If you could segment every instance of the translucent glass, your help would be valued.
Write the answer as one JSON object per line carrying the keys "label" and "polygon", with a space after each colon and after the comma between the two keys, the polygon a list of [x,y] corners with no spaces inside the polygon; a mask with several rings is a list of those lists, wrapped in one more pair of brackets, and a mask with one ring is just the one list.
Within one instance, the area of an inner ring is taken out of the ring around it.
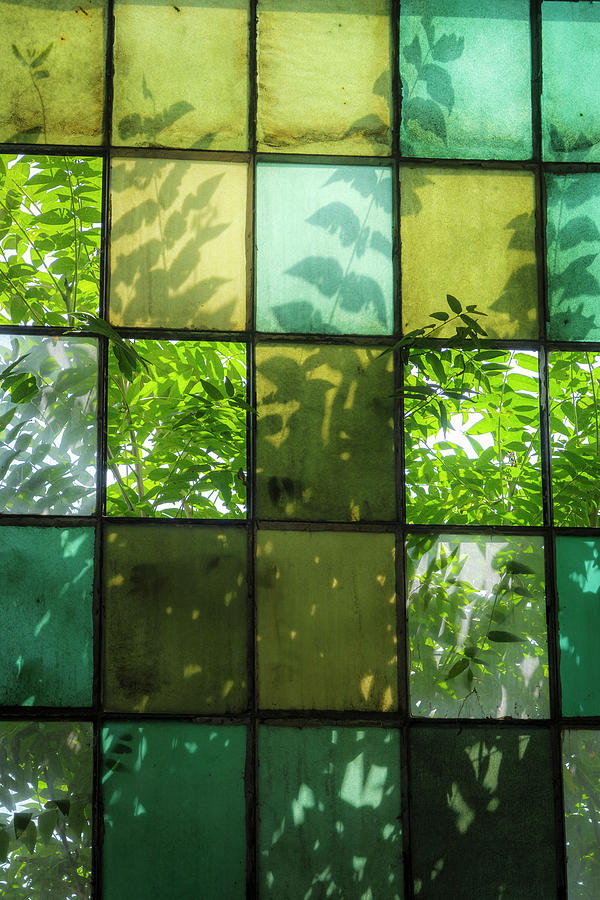
{"label": "translucent glass", "polygon": [[589,730],[571,730],[563,731],[563,780],[567,859],[568,898],[591,900],[598,895],[600,888],[600,859],[598,835],[600,826],[600,732]]}
{"label": "translucent glass", "polygon": [[264,331],[380,334],[391,333],[393,326],[392,206],[391,169],[348,166],[336,168],[325,166],[259,164],[257,174],[257,328]]}
{"label": "translucent glass", "polygon": [[115,0],[115,97],[113,107],[113,141],[120,145],[174,147],[225,150],[244,150],[247,146],[248,96],[248,0],[197,0],[176,5],[169,0]]}
{"label": "translucent glass", "polygon": [[401,47],[400,66],[403,88],[401,145],[404,155],[424,157],[526,159],[532,155],[529,0],[422,0],[403,0],[401,5],[400,34]]}
{"label": "translucent glass", "polygon": [[258,0],[258,98],[257,129],[258,149],[268,151],[362,155],[387,155],[391,148],[390,105],[390,0],[303,0]]}
{"label": "translucent glass", "polygon": [[[402,311],[403,328],[407,331],[422,327],[429,322],[429,313],[446,309],[446,295],[451,294],[465,306],[475,304],[485,315],[479,323],[490,338],[537,338],[537,278],[535,248],[535,185],[532,173],[508,171],[479,171],[443,168],[401,167]],[[455,335],[457,322],[453,321],[440,330],[441,337]]]}
{"label": "translucent glass", "polygon": [[388,520],[395,516],[395,493],[392,400],[393,384],[391,355],[381,358],[381,349],[364,349],[340,346],[260,345],[257,349],[257,495],[258,513],[261,518],[337,521]]}
{"label": "translucent glass", "polygon": [[317,533],[262,531],[258,535],[257,558],[257,630],[259,703],[262,708],[343,709],[367,709],[388,711],[396,707],[396,626],[394,558],[394,535],[388,534]]}
{"label": "translucent glass", "polygon": [[262,727],[259,733],[259,823],[260,896],[276,898],[292,897],[399,898],[403,897],[399,732],[381,728],[312,728]]}
{"label": "translucent glass", "polygon": [[245,326],[247,281],[246,262],[246,234],[247,164],[145,158],[113,159],[111,171],[111,195],[112,215],[111,248],[110,315],[114,325],[229,330],[240,330]]}

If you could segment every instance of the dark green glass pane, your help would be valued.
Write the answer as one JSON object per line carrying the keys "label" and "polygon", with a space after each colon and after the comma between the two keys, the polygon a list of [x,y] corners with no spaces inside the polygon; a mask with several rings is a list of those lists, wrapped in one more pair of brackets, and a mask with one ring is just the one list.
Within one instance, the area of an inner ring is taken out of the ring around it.
{"label": "dark green glass pane", "polygon": [[105,707],[110,710],[144,712],[198,713],[239,711],[246,705],[246,536],[245,529],[171,528],[165,526],[142,528],[131,525],[118,525],[106,529],[104,547],[105,624]]}
{"label": "dark green glass pane", "polygon": [[598,31],[600,24],[600,2],[575,3],[552,0],[542,3],[542,39],[543,61],[542,128],[544,159],[565,161],[600,160],[600,97],[597,87],[600,76],[600,58],[598,54]]}
{"label": "dark green glass pane", "polygon": [[566,176],[546,174],[547,200],[547,251],[550,316],[549,337],[560,340],[596,341],[600,339],[600,319],[598,313],[600,292],[600,174],[583,173]]}
{"label": "dark green glass pane", "polygon": [[382,334],[391,333],[393,324],[392,187],[391,169],[347,166],[336,168],[325,166],[259,164],[257,174],[257,329],[264,331],[315,333],[349,333]]}
{"label": "dark green glass pane", "polygon": [[563,731],[563,780],[567,860],[568,900],[593,900],[600,892],[600,842],[598,836],[600,832],[600,732],[589,730],[572,730]]}
{"label": "dark green glass pane", "polygon": [[381,358],[381,350],[321,345],[263,345],[257,347],[257,504],[260,517],[268,519],[296,519],[333,521],[388,520],[395,515],[395,493],[392,403],[393,381],[391,354]]}
{"label": "dark green glass pane", "polygon": [[403,154],[413,156],[498,159],[528,159],[531,155],[531,86],[529,0],[409,0],[402,0],[400,23],[400,68],[403,87],[401,146]]}
{"label": "dark green glass pane", "polygon": [[412,864],[416,897],[464,900],[497,900],[501,898],[519,898],[523,900],[550,900],[557,897],[556,856],[550,736],[547,730],[475,728],[447,729],[413,728],[410,738]]}
{"label": "dark green glass pane", "polygon": [[259,804],[260,897],[295,900],[322,897],[361,900],[366,897],[399,900],[403,896],[399,733],[388,729],[338,727],[306,728],[262,727],[259,734]]}
{"label": "dark green glass pane", "polygon": [[443,535],[439,537],[408,535],[407,556],[411,708],[414,715],[444,717],[549,717],[548,664],[543,546],[541,538],[497,537]]}
{"label": "dark green glass pane", "polygon": [[246,851],[244,781],[246,728],[166,722],[143,723],[120,722],[108,724],[103,733],[104,768],[103,787],[104,808],[103,895],[106,900],[161,900],[168,897],[211,897],[236,900],[244,896]]}

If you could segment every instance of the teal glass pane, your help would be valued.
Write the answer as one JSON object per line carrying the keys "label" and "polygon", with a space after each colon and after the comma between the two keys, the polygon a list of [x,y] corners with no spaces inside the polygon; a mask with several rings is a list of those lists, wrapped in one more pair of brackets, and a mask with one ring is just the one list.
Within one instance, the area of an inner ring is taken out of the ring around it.
{"label": "teal glass pane", "polygon": [[600,715],[600,656],[598,652],[598,635],[600,631],[600,541],[571,536],[557,537],[556,547],[557,561],[557,585],[559,605],[560,667],[562,691],[562,710],[564,715]]}
{"label": "teal glass pane", "polygon": [[3,598],[0,614],[3,652],[0,656],[0,703],[8,705],[65,706],[90,705],[92,697],[92,608],[94,545],[94,531],[90,528],[70,528],[14,527],[6,526],[0,530],[0,594]]}
{"label": "teal glass pane", "polygon": [[338,727],[306,728],[262,727],[259,734],[259,822],[260,898],[344,898],[350,900],[371,897],[398,900],[403,896],[399,733],[388,729]]}
{"label": "teal glass pane", "polygon": [[563,781],[566,841],[568,894],[569,900],[592,900],[600,894],[600,842],[598,836],[600,832],[600,731],[571,729],[563,731]]}
{"label": "teal glass pane", "polygon": [[550,338],[560,340],[600,341],[600,315],[598,311],[600,294],[600,173],[567,174],[566,176],[546,174],[547,200],[547,254],[550,319],[548,333]]}
{"label": "teal glass pane", "polygon": [[165,721],[141,724],[129,722],[109,723],[103,733],[104,770],[103,783],[104,814],[103,875],[103,897],[107,900],[157,900],[164,898],[209,897],[237,900],[244,896],[246,850],[244,780],[246,729],[242,727],[185,724]]}
{"label": "teal glass pane", "polygon": [[390,334],[393,326],[392,206],[392,169],[349,166],[335,168],[328,166],[262,164],[257,169],[257,324],[258,330],[309,333],[349,333]]}
{"label": "teal glass pane", "polygon": [[416,897],[431,900],[454,898],[544,900],[556,897],[556,853],[550,735],[546,729],[449,728],[445,729],[413,728],[410,738],[412,865]]}
{"label": "teal glass pane", "polygon": [[542,125],[543,153],[545,159],[567,161],[600,161],[600,96],[597,87],[600,76],[600,57],[598,53],[598,31],[600,24],[600,2],[562,2],[542,2],[542,42],[543,60]]}
{"label": "teal glass pane", "polygon": [[402,104],[401,148],[404,155],[453,158],[528,159],[532,152],[531,129],[531,82],[529,0],[422,0],[402,0],[400,21]]}

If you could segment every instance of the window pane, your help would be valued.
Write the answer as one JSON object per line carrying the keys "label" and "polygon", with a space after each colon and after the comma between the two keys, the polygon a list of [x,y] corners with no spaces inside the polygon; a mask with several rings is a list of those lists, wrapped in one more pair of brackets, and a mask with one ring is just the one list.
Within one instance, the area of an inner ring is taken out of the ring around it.
{"label": "window pane", "polygon": [[563,778],[567,856],[568,898],[593,898],[600,888],[600,862],[598,832],[600,825],[600,732],[589,730],[572,730],[563,731]]}

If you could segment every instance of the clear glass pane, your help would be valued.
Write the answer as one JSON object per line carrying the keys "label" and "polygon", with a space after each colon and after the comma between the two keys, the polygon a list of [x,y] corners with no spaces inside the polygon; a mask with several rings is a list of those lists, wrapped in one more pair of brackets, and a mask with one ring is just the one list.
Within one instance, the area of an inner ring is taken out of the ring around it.
{"label": "clear glass pane", "polygon": [[598,837],[600,826],[600,732],[589,730],[573,730],[563,731],[563,779],[567,857],[568,895],[570,899],[593,900],[600,890],[600,858]]}

